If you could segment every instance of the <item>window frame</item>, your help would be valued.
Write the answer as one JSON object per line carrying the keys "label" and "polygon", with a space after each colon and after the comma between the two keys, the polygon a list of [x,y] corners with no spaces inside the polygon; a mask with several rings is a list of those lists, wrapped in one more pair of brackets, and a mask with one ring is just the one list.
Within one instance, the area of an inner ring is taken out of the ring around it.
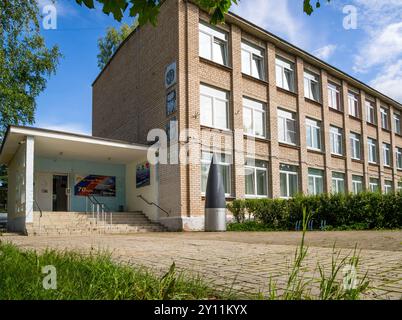
{"label": "window frame", "polygon": [[[383,159],[383,165],[386,167],[391,167],[392,162],[391,155],[391,145],[385,142],[382,143]],[[387,162],[385,161],[388,160]]]}
{"label": "window frame", "polygon": [[[304,76],[303,74],[304,84],[304,97],[313,101],[320,103],[321,101],[321,88],[320,86],[321,82],[320,75],[317,74],[308,70],[304,70]],[[314,94],[312,88],[313,88],[312,83],[313,82],[316,84],[317,88],[317,99],[314,98]]]}
{"label": "window frame", "polygon": [[[229,176],[228,186],[230,190],[227,193],[225,189],[225,197],[231,197],[232,193],[232,184],[233,180],[232,173],[232,161],[231,163],[232,156],[231,154],[220,152],[219,153],[215,152],[218,161],[217,165],[222,166],[224,166],[228,168],[229,173],[228,178]],[[200,175],[201,173],[201,196],[205,196],[206,192],[202,190],[202,176],[203,172],[202,167],[205,165],[210,166],[211,162],[211,160],[207,160],[203,158],[203,154],[206,153],[214,155],[214,152],[209,150],[201,150],[201,159],[200,164],[201,170]],[[225,159],[228,158],[231,160],[228,162],[222,162],[222,156],[223,154],[225,157]]]}
{"label": "window frame", "polygon": [[[366,110],[366,122],[371,124],[373,125],[377,125],[377,121],[376,108],[375,104],[371,101],[370,100],[366,100],[365,102]],[[372,114],[372,119],[371,120],[371,116]],[[372,110],[372,113],[371,112]]]}
{"label": "window frame", "polygon": [[[361,139],[361,134],[359,134],[355,132],[350,132],[349,139],[350,139],[351,147],[351,158],[354,160],[361,160],[362,156]],[[356,156],[357,151],[356,149],[356,145],[358,148],[358,155]]]}
{"label": "window frame", "polygon": [[379,179],[377,178],[370,177],[369,180],[369,188],[370,192],[379,192],[380,190],[380,186]]}
{"label": "window frame", "polygon": [[[268,181],[268,164],[266,161],[254,159],[250,159],[254,164],[255,165],[248,164],[248,160],[244,166],[245,171],[247,170],[245,169],[253,170],[253,174],[254,180],[253,178],[254,186],[254,194],[248,194],[246,190],[247,190],[246,185],[245,188],[245,197],[248,198],[268,198],[269,193],[268,186],[269,188]],[[262,195],[258,194],[258,190],[257,173],[259,171],[265,172],[265,178],[266,176],[265,183],[266,191],[267,191],[266,195]],[[266,165],[265,167],[261,166],[257,166],[257,162],[263,163]],[[245,179],[245,184],[247,183],[247,179]]]}
{"label": "window frame", "polygon": [[381,121],[381,128],[387,130],[389,130],[389,109],[384,107],[380,107]]}
{"label": "window frame", "polygon": [[[275,64],[276,86],[285,90],[295,93],[296,89],[295,90],[296,84],[295,69],[295,65],[294,63],[283,58],[279,56],[276,56],[275,63]],[[291,79],[292,83],[287,89],[284,84],[288,82],[284,80],[286,79],[286,75],[285,70],[289,71],[291,75]],[[278,78],[278,69],[280,69],[280,73],[281,77],[280,81],[281,83],[282,84],[278,83],[279,79]]]}
{"label": "window frame", "polygon": [[393,115],[394,128],[394,132],[399,135],[401,135],[401,117],[400,113],[394,112]]}
{"label": "window frame", "polygon": [[[265,59],[265,49],[262,48],[247,41],[243,40],[241,42],[241,61],[242,65],[241,69],[242,73],[263,81],[267,80],[266,79],[266,75],[265,68],[266,64]],[[257,75],[254,74],[253,69],[253,64],[254,58],[255,58],[261,62],[261,77]],[[247,72],[244,68],[243,62],[244,58],[243,56],[243,52],[246,52],[249,56],[249,66],[250,73]]]}
{"label": "window frame", "polygon": [[[363,176],[353,175],[352,176],[352,192],[353,194],[357,194],[361,192],[363,192],[364,188],[363,183]],[[360,191],[356,190],[356,188],[359,184],[361,186]],[[358,178],[360,179],[355,179]]]}
{"label": "window frame", "polygon": [[[331,154],[341,156],[345,155],[344,154],[344,138],[343,140],[344,131],[343,129],[336,126],[332,126],[331,124],[330,129],[330,140],[331,150]],[[340,142],[340,148],[341,153],[335,152],[333,146],[334,148],[334,142],[333,137],[334,137],[336,136],[339,138]],[[341,131],[339,132],[335,132],[334,130]]]}
{"label": "window frame", "polygon": [[[279,174],[280,178],[279,180],[281,183],[281,174],[287,175],[286,176],[286,196],[283,196],[280,194],[280,198],[285,199],[289,199],[293,197],[294,196],[290,196],[290,181],[289,177],[292,176],[296,176],[296,188],[299,193],[299,167],[294,165],[282,164],[280,164],[279,167]],[[282,169],[283,165],[284,166],[292,167],[297,170],[294,171],[286,170]],[[279,185],[281,194],[281,184],[280,187]]]}
{"label": "window frame", "polygon": [[[339,111],[342,111],[341,96],[340,86],[334,83],[330,82],[328,82],[327,91],[328,89],[328,102],[329,108]],[[337,106],[338,107],[335,107],[332,105],[334,101],[334,96],[335,94],[335,99]]]}
{"label": "window frame", "polygon": [[[267,136],[267,121],[266,104],[262,102],[261,102],[247,97],[243,97],[242,104],[243,102],[243,128],[245,135],[255,137],[262,138],[266,138]],[[256,112],[261,113],[263,122],[262,125],[263,131],[263,135],[260,135],[256,134],[255,123],[255,118],[254,113]],[[252,132],[253,133],[250,133],[246,132],[246,130],[244,120],[244,113],[245,109],[251,110]],[[261,109],[255,106],[257,105],[255,104],[259,104],[261,105]]]}
{"label": "window frame", "polygon": [[393,191],[393,181],[391,180],[384,180],[384,193],[387,194],[392,193]]}
{"label": "window frame", "polygon": [[[332,173],[331,180],[331,193],[337,194],[340,193],[345,193],[345,174],[346,173],[333,171]],[[342,186],[343,191],[339,191],[339,182],[342,181],[342,182],[343,188]],[[333,176],[336,174],[341,175],[342,175],[342,178]],[[335,181],[336,189],[337,190],[334,190],[334,183]]]}
{"label": "window frame", "polygon": [[[285,144],[292,145],[296,146],[298,142],[298,130],[296,118],[296,113],[291,111],[285,110],[287,109],[278,108],[277,110],[278,132],[278,141]],[[284,120],[283,122],[284,134],[285,138],[283,141],[279,131],[281,126],[280,127],[279,123],[280,120]],[[295,140],[294,142],[288,141],[287,142],[288,132],[290,132],[294,133]],[[294,125],[294,131],[288,129],[288,121],[292,121]]]}
{"label": "window frame", "polygon": [[[322,126],[321,121],[316,120],[311,118],[306,118],[305,120],[306,132],[306,141],[307,149],[312,150],[318,151],[322,151],[323,144],[322,141]],[[311,140],[310,142],[308,139],[308,130],[311,130],[310,134]],[[314,141],[316,139],[316,135],[315,134],[318,129],[318,141]],[[314,142],[316,142],[316,145],[318,145],[318,147],[315,146]],[[311,147],[309,144],[311,141]]]}
{"label": "window frame", "polygon": [[[357,93],[350,91],[348,91],[348,107],[349,115],[356,118],[360,118],[360,113],[359,96]],[[350,103],[353,102],[353,104]]]}
{"label": "window frame", "polygon": [[396,163],[397,169],[402,170],[402,148],[398,147],[396,147]]}
{"label": "window frame", "polygon": [[[202,55],[201,50],[199,50],[199,56],[204,59],[220,64],[220,65],[229,66],[229,58],[228,41],[229,37],[227,32],[223,30],[219,29],[214,26],[212,26],[206,22],[202,21],[199,21],[199,34],[201,33],[209,37],[210,39],[210,46],[209,51],[210,57],[206,57]],[[215,54],[214,45],[217,41],[224,44],[224,56],[222,56],[223,63],[216,59],[215,58]],[[201,36],[199,35],[199,46],[201,46]]]}
{"label": "window frame", "polygon": [[[309,192],[312,190],[308,190],[308,194],[311,195],[317,195],[321,194],[317,192],[317,180],[321,180],[322,193],[324,193],[324,171],[320,169],[310,168],[308,168],[308,189],[310,189],[310,178],[312,178],[313,184],[313,192]],[[320,171],[321,175],[317,174],[311,173],[313,170],[316,171]]]}
{"label": "window frame", "polygon": [[[368,163],[377,164],[378,162],[378,146],[377,148],[378,143],[376,139],[369,137],[367,138],[368,152]],[[372,153],[373,149],[374,147],[374,154]],[[373,159],[374,157],[374,161]]]}
{"label": "window frame", "polygon": [[[215,88],[211,86],[201,83],[200,86],[200,125],[203,126],[217,129],[227,131],[231,130],[230,129],[229,105],[229,92],[228,92],[224,90]],[[225,102],[226,108],[226,123],[227,127],[222,127],[215,125],[216,120],[215,117],[215,109],[216,101]],[[203,123],[201,99],[202,97],[203,96],[209,99],[212,99],[211,114],[212,124],[209,124]],[[212,92],[216,91],[217,92],[225,93],[226,97],[226,99],[224,99],[216,95],[201,92],[203,87],[209,90],[212,90]]]}

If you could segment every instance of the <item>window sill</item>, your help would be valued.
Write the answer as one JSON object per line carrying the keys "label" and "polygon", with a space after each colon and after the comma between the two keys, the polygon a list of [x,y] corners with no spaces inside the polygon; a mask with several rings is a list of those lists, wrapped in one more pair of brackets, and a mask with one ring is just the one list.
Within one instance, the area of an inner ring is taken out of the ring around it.
{"label": "window sill", "polygon": [[[231,195],[225,195],[225,200],[228,201],[232,201],[236,199],[237,198]],[[205,194],[201,194],[201,199],[203,200],[207,199],[206,198]]]}
{"label": "window sill", "polygon": [[363,160],[359,159],[353,159],[352,157],[351,161],[357,163],[363,164],[365,162]]}
{"label": "window sill", "polygon": [[200,124],[202,125],[200,125],[201,129],[208,130],[212,132],[222,133],[224,134],[228,134],[232,133],[232,130],[228,129],[224,129],[211,127],[204,125]]}
{"label": "window sill", "polygon": [[337,113],[343,115],[344,114],[343,110],[339,110],[331,107],[328,107],[330,111],[335,112],[333,113]]}
{"label": "window sill", "polygon": [[245,199],[267,199],[269,198],[268,195],[245,195]]}
{"label": "window sill", "polygon": [[392,166],[388,165],[383,165],[384,168],[392,170],[394,168]]}
{"label": "window sill", "polygon": [[361,122],[361,118],[355,116],[348,114],[350,115],[348,115],[350,119],[355,120]]}
{"label": "window sill", "polygon": [[325,152],[321,151],[323,150],[313,149],[307,148],[307,150],[308,152],[317,154],[321,155],[325,155]]}
{"label": "window sill", "polygon": [[345,156],[331,153],[331,157],[340,159],[344,160],[347,158]]}
{"label": "window sill", "polygon": [[242,74],[243,78],[245,78],[249,80],[257,82],[264,85],[268,85],[268,82],[266,80],[260,79],[250,75],[243,73]]}
{"label": "window sill", "polygon": [[199,61],[212,66],[217,67],[226,71],[232,72],[232,67],[224,65],[202,57],[199,57]]}
{"label": "window sill", "polygon": [[293,149],[300,150],[300,147],[296,145],[292,144],[290,144],[283,142],[279,142],[279,146],[280,146]]}
{"label": "window sill", "polygon": [[402,172],[402,168],[397,168],[397,171]]}
{"label": "window sill", "polygon": [[305,102],[308,102],[319,106],[322,107],[322,102],[311,99],[307,97],[304,97]]}
{"label": "window sill", "polygon": [[382,131],[389,133],[392,133],[391,130],[390,130],[386,128],[382,128],[381,127]]}
{"label": "window sill", "polygon": [[377,128],[377,125],[373,123],[367,122],[366,123],[367,125],[374,128]]}
{"label": "window sill", "polygon": [[400,137],[402,137],[402,133],[399,133],[395,132],[395,136]]}
{"label": "window sill", "polygon": [[371,166],[379,167],[379,164],[374,162],[368,162],[368,165]]}
{"label": "window sill", "polygon": [[279,92],[284,92],[282,93],[288,94],[292,96],[297,97],[297,92],[292,91],[276,86],[278,87],[276,87]]}
{"label": "window sill", "polygon": [[270,142],[270,139],[263,137],[250,135],[248,134],[244,134],[244,138],[253,139],[257,140],[255,141],[263,142],[267,143]]}

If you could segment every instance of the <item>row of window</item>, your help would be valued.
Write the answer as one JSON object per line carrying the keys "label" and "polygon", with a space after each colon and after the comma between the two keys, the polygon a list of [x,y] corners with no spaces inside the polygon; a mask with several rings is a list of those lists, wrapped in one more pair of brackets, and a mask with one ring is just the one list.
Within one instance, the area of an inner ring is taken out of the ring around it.
{"label": "row of window", "polygon": [[[228,117],[228,94],[224,91],[218,90],[201,84],[200,90],[201,112],[201,124],[207,126],[225,130],[229,129]],[[258,137],[266,138],[266,123],[265,104],[245,97],[243,99],[243,124],[245,134]],[[278,140],[283,143],[297,145],[297,128],[296,113],[280,109],[278,109]],[[321,122],[307,117],[306,122],[306,141],[308,149],[323,151],[322,132],[322,126]],[[343,136],[343,129],[331,125],[330,130],[330,139],[331,153],[337,155],[344,155]],[[361,138],[361,134],[350,132],[351,159],[361,160],[362,155]],[[368,138],[368,161],[371,163],[378,163],[377,141],[372,138]],[[391,146],[387,143],[383,143],[382,147],[384,166],[391,166]],[[402,148],[396,148],[396,162],[397,168],[402,169]]]}
{"label": "row of window", "polygon": [[[229,66],[228,51],[228,34],[203,22],[199,22],[199,40],[200,56],[204,58],[226,66]],[[265,54],[264,49],[255,46],[243,40],[241,46],[241,64],[243,73],[262,80],[266,80],[265,71]],[[295,93],[296,87],[295,64],[277,55],[276,60],[276,86]],[[310,71],[304,70],[304,94],[306,98],[319,102],[321,102],[320,76]],[[329,107],[337,110],[342,111],[341,94],[340,86],[334,83],[328,82],[328,101]],[[348,111],[350,115],[360,119],[360,109],[359,96],[356,92],[348,91]],[[377,125],[377,120],[375,104],[369,100],[365,100],[366,114],[366,122]],[[380,107],[381,121],[381,127],[387,130],[390,130],[390,117],[388,108]],[[393,113],[394,129],[397,134],[401,134],[401,118],[400,113]]]}
{"label": "row of window", "polygon": [[[245,195],[248,197],[268,197],[268,175],[267,162],[253,159],[247,159],[245,163]],[[299,187],[299,169],[296,165],[280,164],[279,170],[280,176],[280,197],[285,198],[289,198],[294,196],[300,192]],[[319,169],[308,168],[308,194],[315,195],[320,194],[324,192],[324,171]],[[231,196],[231,157],[226,154],[218,154],[217,156],[224,183],[225,193]],[[205,192],[210,163],[212,156],[212,152],[202,151],[201,169],[202,175],[201,184],[202,192]],[[345,174],[341,172],[332,172],[332,193],[344,193],[346,189],[345,184]],[[363,176],[352,175],[352,192],[356,194],[364,190]],[[379,178],[369,178],[369,190],[373,192],[379,191]],[[384,191],[388,193],[393,191],[393,182],[390,180],[384,180]],[[402,182],[399,182],[397,191],[402,191]]]}

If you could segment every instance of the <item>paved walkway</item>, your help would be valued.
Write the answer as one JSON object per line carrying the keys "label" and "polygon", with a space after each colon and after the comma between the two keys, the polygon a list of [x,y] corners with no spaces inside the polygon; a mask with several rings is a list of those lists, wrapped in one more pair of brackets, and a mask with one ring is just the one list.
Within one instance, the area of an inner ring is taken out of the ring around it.
{"label": "paved walkway", "polygon": [[[258,233],[240,232],[242,233],[150,233],[130,235],[117,235],[66,237],[42,237],[2,236],[0,240],[10,241],[21,247],[40,250],[48,247],[64,250],[78,250],[85,253],[99,249],[111,251],[116,260],[149,267],[158,272],[166,271],[170,265],[174,261],[179,269],[200,274],[206,280],[225,287],[231,287],[237,291],[249,293],[266,292],[270,278],[277,283],[279,288],[283,287],[294,254],[302,233],[290,232],[264,232]],[[329,271],[334,243],[337,251],[341,250],[341,256],[351,253],[356,245],[361,249],[359,275],[367,273],[372,288],[365,298],[372,299],[402,299],[402,231],[358,231],[356,232],[312,232],[307,234],[306,242],[309,247],[309,252],[304,264],[305,278],[318,279],[317,262]]]}

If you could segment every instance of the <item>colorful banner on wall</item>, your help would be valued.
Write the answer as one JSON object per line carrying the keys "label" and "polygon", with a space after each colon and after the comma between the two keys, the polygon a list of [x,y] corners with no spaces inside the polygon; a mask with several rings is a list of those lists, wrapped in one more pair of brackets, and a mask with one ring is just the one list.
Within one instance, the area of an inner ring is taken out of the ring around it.
{"label": "colorful banner on wall", "polygon": [[150,185],[150,165],[148,161],[145,162],[140,164],[139,163],[136,167],[136,187],[139,188]]}
{"label": "colorful banner on wall", "polygon": [[76,176],[75,178],[74,195],[79,196],[96,195],[106,197],[116,197],[116,177],[112,176],[89,175],[84,177],[82,176]]}

